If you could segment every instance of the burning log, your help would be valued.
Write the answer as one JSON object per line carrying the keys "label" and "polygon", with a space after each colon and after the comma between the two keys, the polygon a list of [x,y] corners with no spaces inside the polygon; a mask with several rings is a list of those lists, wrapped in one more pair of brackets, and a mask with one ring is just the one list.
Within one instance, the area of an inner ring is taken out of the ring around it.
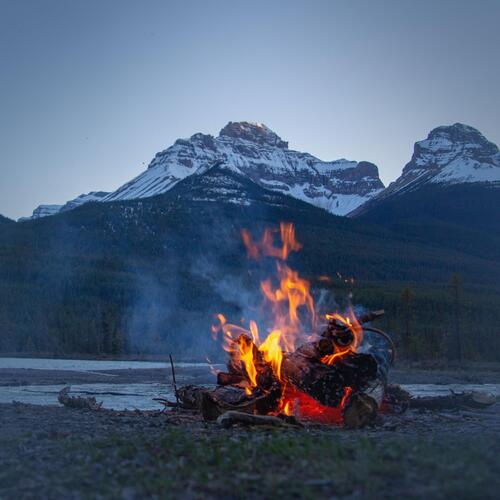
{"label": "burning log", "polygon": [[[281,370],[282,377],[285,382],[289,383],[312,397],[322,404],[328,406],[339,406],[344,396],[346,387],[353,387],[360,390],[377,376],[377,364],[374,358],[368,354],[350,354],[343,359],[339,359],[332,365],[324,364],[318,359],[305,356],[300,348],[296,352],[284,355]],[[307,346],[308,351],[311,346]]]}

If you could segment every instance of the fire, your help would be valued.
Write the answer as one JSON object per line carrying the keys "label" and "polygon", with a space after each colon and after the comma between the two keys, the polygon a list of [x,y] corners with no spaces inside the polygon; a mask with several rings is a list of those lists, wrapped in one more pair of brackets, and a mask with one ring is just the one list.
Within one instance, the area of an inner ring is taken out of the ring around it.
{"label": "fire", "polygon": [[252,388],[257,386],[257,371],[254,363],[254,359],[253,348],[254,344],[244,335],[240,335],[238,338],[238,343],[240,354],[240,358],[244,365],[248,377]]}
{"label": "fire", "polygon": [[279,281],[279,286],[274,288],[271,279],[266,280],[261,283],[261,290],[265,298],[271,306],[274,318],[274,329],[279,329],[282,333],[282,339],[285,352],[289,352],[295,349],[297,339],[304,330],[299,314],[300,308],[305,307],[311,321],[311,331],[315,330],[316,317],[313,298],[310,292],[310,285],[308,281],[299,277],[298,273],[287,266],[277,263],[277,270]]}
{"label": "fire", "polygon": [[270,228],[266,228],[260,242],[254,242],[251,235],[248,230],[244,229],[241,232],[242,238],[250,258],[257,260],[263,256],[268,256],[277,258],[282,260],[286,260],[292,251],[297,252],[303,247],[295,238],[295,229],[293,224],[281,222],[279,231],[282,243],[281,247],[274,247],[274,236],[277,231]]}
{"label": "fire", "polygon": [[281,365],[283,357],[283,352],[281,346],[280,347],[281,331],[279,330],[273,330],[267,337],[263,343],[259,346],[259,350],[263,353],[265,361],[269,362],[271,364],[274,373],[279,380],[281,380]]}
{"label": "fire", "polygon": [[[353,389],[347,388],[341,403],[338,408],[325,407],[306,394],[288,386],[282,379],[281,369],[284,356],[316,334],[318,314],[316,310],[309,281],[301,277],[298,272],[290,268],[286,263],[290,253],[299,251],[303,245],[296,240],[294,225],[281,222],[279,230],[266,229],[260,241],[254,241],[248,230],[242,230],[241,235],[249,258],[257,260],[267,257],[276,258],[276,277],[263,280],[260,285],[264,310],[272,315],[267,336],[262,340],[257,323],[252,319],[248,324],[248,328],[229,323],[221,313],[217,317],[220,325],[211,328],[214,335],[222,331],[224,340],[223,347],[229,353],[232,364],[240,364],[246,375],[245,391],[250,395],[253,389],[258,387],[258,367],[264,362],[271,367],[276,380],[282,384],[282,394],[278,412],[287,415],[298,414],[302,417],[318,417],[324,421],[334,422],[341,420],[341,411]],[[321,362],[330,365],[359,347],[363,339],[363,331],[352,310],[345,317],[337,313],[322,316],[329,321],[335,321],[339,327],[351,333],[353,341],[344,348],[336,345],[334,353],[321,358]],[[275,245],[278,233],[281,240],[281,245]]]}
{"label": "fire", "polygon": [[344,317],[337,313],[331,314],[326,314],[326,320],[334,320],[343,325],[352,333],[354,338],[354,342],[352,350],[356,351],[356,350],[361,344],[363,340],[363,330],[352,309],[349,310],[349,315]]}

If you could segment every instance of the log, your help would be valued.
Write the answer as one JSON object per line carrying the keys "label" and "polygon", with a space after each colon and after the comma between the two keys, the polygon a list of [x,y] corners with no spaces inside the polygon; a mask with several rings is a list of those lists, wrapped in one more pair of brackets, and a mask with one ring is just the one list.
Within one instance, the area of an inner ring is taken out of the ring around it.
{"label": "log", "polygon": [[238,411],[227,411],[219,416],[217,419],[217,423],[224,428],[228,428],[234,425],[261,426],[284,427],[292,427],[292,425],[279,417],[264,415],[254,415]]}
{"label": "log", "polygon": [[239,373],[235,373],[219,372],[217,375],[217,385],[235,385],[242,384],[246,380],[243,374]]}
{"label": "log", "polygon": [[205,420],[209,421],[216,420],[221,414],[232,410],[252,414],[267,414],[276,410],[278,406],[281,395],[281,387],[277,384],[269,391],[264,392],[259,389],[255,389],[251,394],[247,394],[244,388],[236,386],[220,386],[213,389],[209,389],[190,385],[181,387],[178,392],[180,401],[184,408],[196,410],[202,414]]}
{"label": "log", "polygon": [[294,386],[315,399],[323,405],[335,407],[339,406],[344,396],[346,387],[352,387],[356,392],[360,392],[377,377],[377,364],[374,358],[369,354],[358,354],[352,353],[343,358],[338,359],[333,365],[325,365],[318,359],[307,357],[299,349],[293,353],[285,354],[281,368],[281,375],[284,381]]}
{"label": "log", "polygon": [[385,384],[383,380],[377,379],[369,384],[364,391],[355,393],[350,396],[345,403],[343,411],[344,425],[348,428],[355,429],[364,427],[372,423],[376,417],[385,395]]}
{"label": "log", "polygon": [[444,396],[435,396],[410,398],[409,403],[409,407],[413,409],[422,409],[438,411],[441,410],[449,410],[465,408],[483,409],[493,405],[496,401],[496,397],[490,394],[482,392],[469,392],[467,393],[454,393]]}

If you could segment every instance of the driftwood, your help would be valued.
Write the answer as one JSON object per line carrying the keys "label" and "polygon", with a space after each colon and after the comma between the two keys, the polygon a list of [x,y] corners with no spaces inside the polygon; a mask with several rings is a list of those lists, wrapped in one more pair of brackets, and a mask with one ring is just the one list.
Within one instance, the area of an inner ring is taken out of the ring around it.
{"label": "driftwood", "polygon": [[449,410],[465,408],[471,408],[482,409],[492,405],[496,402],[495,396],[482,392],[469,392],[467,393],[452,393],[446,396],[422,397],[411,398],[409,401],[409,407],[413,409],[440,410]]}
{"label": "driftwood", "polygon": [[261,426],[284,427],[292,427],[292,425],[281,418],[275,416],[261,415],[255,415],[237,411],[227,411],[219,416],[217,419],[217,423],[221,426],[227,428],[237,424],[251,426]]}
{"label": "driftwood", "polygon": [[97,402],[95,397],[90,397],[70,396],[69,393],[71,389],[71,386],[66,386],[60,391],[58,395],[58,399],[59,403],[67,407],[74,408],[82,409],[97,410],[101,409],[103,402],[97,403]]}

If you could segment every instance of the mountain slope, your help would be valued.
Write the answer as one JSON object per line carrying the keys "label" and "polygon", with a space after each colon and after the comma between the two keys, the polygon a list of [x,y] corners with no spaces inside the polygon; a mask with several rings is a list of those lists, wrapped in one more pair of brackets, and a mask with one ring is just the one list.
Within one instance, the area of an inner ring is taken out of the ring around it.
{"label": "mountain slope", "polygon": [[[336,299],[340,304],[347,293],[343,279],[337,280],[335,275],[354,276],[356,300],[368,307],[386,307],[393,323],[398,313],[400,289],[409,282],[414,283],[422,297],[425,316],[417,319],[430,332],[442,332],[442,323],[436,320],[435,305],[429,315],[428,294],[433,294],[432,304],[446,304],[448,294],[437,295],[437,284],[446,283],[453,272],[460,271],[469,284],[494,291],[500,278],[497,260],[441,246],[417,237],[404,235],[371,222],[334,216],[305,202],[261,187],[230,164],[217,163],[202,168],[162,195],[135,200],[86,204],[55,216],[8,225],[0,234],[0,351],[41,351],[64,353],[170,352],[202,359],[216,349],[209,332],[214,313],[221,311],[232,317],[255,315],[260,301],[259,282],[272,268],[272,262],[263,262],[264,273],[248,259],[240,238],[240,228],[247,228],[257,236],[266,228],[285,220],[295,223],[298,238],[304,245],[302,252],[291,255],[291,265],[310,278],[315,288],[326,286],[317,277],[324,275],[332,276]],[[483,294],[471,303],[482,316],[474,319],[474,329],[483,322],[485,333],[496,320],[497,304],[487,305]],[[496,298],[496,291],[487,295]]]}
{"label": "mountain slope", "polygon": [[0,226],[6,226],[14,223],[14,221],[8,218],[1,215],[0,216]]}
{"label": "mountain slope", "polygon": [[387,228],[399,234],[435,244],[447,249],[462,251],[480,257],[486,257],[500,261],[500,234],[499,229],[500,189],[492,185],[475,184],[437,185],[430,184],[417,190],[410,190],[386,198],[372,205],[356,217],[361,221]]}
{"label": "mountain slope", "polygon": [[202,166],[222,160],[230,163],[255,182],[267,188],[285,193],[323,208],[335,214],[343,215],[365,202],[381,190],[383,185],[378,176],[378,168],[369,162],[358,162],[343,160],[324,162],[307,153],[288,150],[288,144],[263,124],[244,122],[231,122],[220,131],[218,138],[198,133],[187,139],[178,139],[173,146],[157,154],[145,172],[106,197],[104,201],[112,201],[148,197],[166,192],[182,179],[190,175]]}

